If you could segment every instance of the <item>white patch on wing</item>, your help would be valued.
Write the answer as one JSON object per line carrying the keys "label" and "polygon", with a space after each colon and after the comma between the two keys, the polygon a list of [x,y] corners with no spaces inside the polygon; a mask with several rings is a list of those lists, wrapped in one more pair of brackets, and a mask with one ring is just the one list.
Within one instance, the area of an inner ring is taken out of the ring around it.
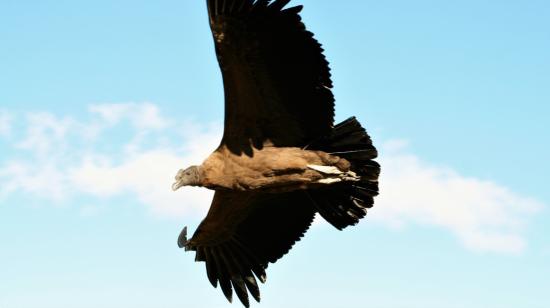
{"label": "white patch on wing", "polygon": [[332,166],[312,165],[307,165],[307,167],[311,169],[319,172],[324,174],[331,175],[340,175],[344,173],[336,167]]}
{"label": "white patch on wing", "polygon": [[315,183],[326,184],[332,184],[337,183],[342,181],[342,179],[340,178],[326,178],[324,179],[319,180]]}

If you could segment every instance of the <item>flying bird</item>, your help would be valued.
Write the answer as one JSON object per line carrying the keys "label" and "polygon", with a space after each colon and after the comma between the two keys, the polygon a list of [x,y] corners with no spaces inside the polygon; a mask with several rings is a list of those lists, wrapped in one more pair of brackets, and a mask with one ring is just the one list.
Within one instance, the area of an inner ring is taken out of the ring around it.
{"label": "flying bird", "polygon": [[334,100],[330,70],[321,46],[303,24],[299,15],[303,6],[286,7],[291,0],[207,0],[208,15],[218,61],[222,72],[225,96],[225,123],[221,144],[201,165],[179,170],[172,188],[176,190],[184,186],[199,186],[214,190],[215,194],[209,212],[192,237],[188,240],[186,227],[178,239],[178,245],[188,251],[196,251],[196,261],[205,263],[207,276],[214,288],[219,285],[226,298],[232,302],[233,290],[244,306],[249,307],[249,294],[259,303],[260,293],[257,281],[266,282],[266,268],[286,254],[308,229],[317,213],[339,230],[358,223],[374,204],[373,198],[378,195],[379,164],[373,160],[377,157],[377,151],[365,130],[354,116],[334,126]]}

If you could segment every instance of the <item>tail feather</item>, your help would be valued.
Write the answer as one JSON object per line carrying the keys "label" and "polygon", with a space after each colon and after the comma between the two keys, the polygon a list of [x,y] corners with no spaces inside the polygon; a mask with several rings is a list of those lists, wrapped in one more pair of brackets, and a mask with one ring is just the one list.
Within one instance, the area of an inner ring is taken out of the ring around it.
{"label": "tail feather", "polygon": [[380,173],[380,165],[374,161],[378,154],[368,134],[354,116],[334,127],[330,135],[313,143],[309,147],[342,157],[351,162],[351,170],[361,177],[360,181],[336,183],[325,188],[307,191],[316,206],[321,216],[339,230],[358,223],[360,219],[365,217],[368,209],[374,205],[374,197],[378,195],[378,180]]}

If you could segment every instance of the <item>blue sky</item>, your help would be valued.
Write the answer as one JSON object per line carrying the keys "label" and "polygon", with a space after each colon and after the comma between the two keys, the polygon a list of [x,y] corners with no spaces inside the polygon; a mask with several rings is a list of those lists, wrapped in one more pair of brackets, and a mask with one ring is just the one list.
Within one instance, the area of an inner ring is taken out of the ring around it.
{"label": "blue sky", "polygon": [[[355,228],[339,233],[323,223],[316,224],[290,254],[269,269],[261,307],[372,307],[377,308],[446,307],[547,307],[550,248],[550,192],[547,188],[550,126],[547,119],[550,112],[550,4],[546,1],[354,1],[302,0],[304,21],[324,46],[334,74],[338,121],[355,114],[365,125],[381,150],[382,193],[369,217]],[[211,289],[201,265],[175,246],[175,239],[184,224],[194,229],[210,205],[210,192],[192,189],[172,194],[169,187],[176,170],[203,159],[220,139],[223,111],[223,92],[206,17],[205,1],[19,1],[1,0],[0,9],[0,244],[0,308],[95,307],[229,307],[219,290]]]}

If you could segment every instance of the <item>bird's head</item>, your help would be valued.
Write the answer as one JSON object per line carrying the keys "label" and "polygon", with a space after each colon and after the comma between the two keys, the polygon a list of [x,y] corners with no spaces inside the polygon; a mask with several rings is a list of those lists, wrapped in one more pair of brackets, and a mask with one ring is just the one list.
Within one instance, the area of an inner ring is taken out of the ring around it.
{"label": "bird's head", "polygon": [[172,189],[175,191],[182,187],[187,186],[201,186],[200,166],[191,166],[184,170],[179,170],[175,178],[176,182],[172,185]]}

